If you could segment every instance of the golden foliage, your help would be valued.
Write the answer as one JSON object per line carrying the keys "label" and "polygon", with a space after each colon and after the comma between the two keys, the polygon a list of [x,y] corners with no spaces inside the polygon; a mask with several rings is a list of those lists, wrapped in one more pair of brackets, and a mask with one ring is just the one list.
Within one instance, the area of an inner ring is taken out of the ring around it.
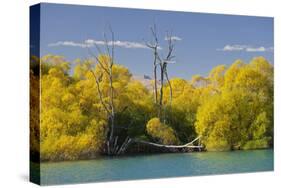
{"label": "golden foliage", "polygon": [[[179,78],[172,78],[170,81],[173,93],[171,102],[170,98],[170,88],[168,84],[164,84],[163,113],[164,120],[162,123],[157,116],[157,107],[154,103],[152,89],[148,88],[139,81],[132,79],[132,75],[126,67],[114,63],[112,71],[113,77],[113,90],[117,131],[120,137],[138,137],[165,144],[176,144],[185,143],[200,135],[202,139],[202,143],[207,150],[251,149],[269,147],[273,141],[273,67],[264,57],[256,57],[248,64],[238,60],[228,67],[223,64],[213,68],[207,77],[197,75],[193,76],[191,81]],[[71,68],[70,63],[60,56],[47,55],[41,58],[41,93],[39,93],[39,78],[31,72],[31,145],[32,151],[41,153],[41,160],[72,160],[91,157],[104,152],[108,131],[108,116],[100,100],[97,89],[97,84],[93,76],[93,72],[97,76],[103,100],[108,106],[110,88],[109,77],[106,72],[111,60],[108,56],[102,55],[98,57],[102,64],[89,60],[75,60],[75,66]],[[39,95],[41,95],[41,113],[39,117]],[[40,140],[39,137],[39,120],[40,122]],[[32,61],[40,62],[33,57]]]}
{"label": "golden foliage", "polygon": [[147,133],[154,138],[160,142],[160,143],[165,144],[174,144],[178,143],[178,141],[174,133],[174,130],[170,127],[166,125],[165,124],[160,122],[159,118],[151,118],[153,119],[149,120],[146,126]]}

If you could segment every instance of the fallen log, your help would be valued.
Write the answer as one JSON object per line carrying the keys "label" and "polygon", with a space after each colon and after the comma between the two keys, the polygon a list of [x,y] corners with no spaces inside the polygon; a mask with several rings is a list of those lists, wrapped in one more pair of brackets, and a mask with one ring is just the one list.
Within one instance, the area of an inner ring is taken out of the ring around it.
{"label": "fallen log", "polygon": [[145,141],[137,139],[133,139],[132,142],[144,144],[153,146],[157,147],[168,148],[176,148],[174,149],[181,148],[195,148],[202,149],[203,147],[202,145],[198,145],[198,146],[193,145],[194,142],[200,139],[200,136],[196,138],[190,142],[183,145],[170,145],[160,144],[152,142]]}

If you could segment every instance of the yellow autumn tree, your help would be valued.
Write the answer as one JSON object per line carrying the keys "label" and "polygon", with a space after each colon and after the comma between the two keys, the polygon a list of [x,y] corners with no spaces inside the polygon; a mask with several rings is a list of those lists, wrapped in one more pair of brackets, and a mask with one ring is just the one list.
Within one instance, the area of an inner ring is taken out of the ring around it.
{"label": "yellow autumn tree", "polygon": [[159,118],[151,118],[153,119],[149,120],[146,126],[147,133],[154,139],[158,142],[164,144],[177,144],[178,142],[178,141],[174,133],[174,130],[170,127],[160,122]]}
{"label": "yellow autumn tree", "polygon": [[253,59],[249,64],[245,64],[240,61],[236,61],[225,73],[225,83],[219,92],[210,96],[208,101],[204,102],[199,108],[197,113],[196,130],[197,134],[202,135],[202,141],[208,150],[215,150],[244,149],[266,148],[272,143],[273,127],[273,69],[271,64],[261,57]]}

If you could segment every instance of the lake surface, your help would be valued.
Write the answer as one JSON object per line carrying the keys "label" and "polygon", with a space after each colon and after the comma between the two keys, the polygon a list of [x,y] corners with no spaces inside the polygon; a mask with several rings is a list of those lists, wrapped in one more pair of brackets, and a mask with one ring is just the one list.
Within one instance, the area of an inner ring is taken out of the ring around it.
{"label": "lake surface", "polygon": [[155,178],[175,177],[220,174],[238,173],[264,171],[273,171],[273,150],[252,150],[250,151],[215,152],[181,153],[161,154],[121,157],[108,157],[99,159],[84,161],[61,162],[49,163],[42,163],[41,168],[41,184],[45,185],[54,184],[63,184],[91,182],[110,181],[129,180]]}

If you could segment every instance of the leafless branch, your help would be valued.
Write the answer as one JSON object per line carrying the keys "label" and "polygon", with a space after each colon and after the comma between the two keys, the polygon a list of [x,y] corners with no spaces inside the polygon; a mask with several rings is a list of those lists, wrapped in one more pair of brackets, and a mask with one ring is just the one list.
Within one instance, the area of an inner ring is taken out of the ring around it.
{"label": "leafless branch", "polygon": [[99,78],[97,78],[97,76],[95,72],[93,71],[95,70],[90,69],[90,71],[92,74],[96,83],[97,87],[97,89],[100,101],[102,104],[107,113],[110,114],[110,111],[106,105],[103,99],[102,92],[100,88]]}
{"label": "leafless branch", "polygon": [[97,56],[92,52],[90,48],[88,48],[88,51],[91,56],[94,57],[94,58],[96,61],[105,72],[109,75],[109,72],[107,68],[106,67],[105,68],[103,64]]}

